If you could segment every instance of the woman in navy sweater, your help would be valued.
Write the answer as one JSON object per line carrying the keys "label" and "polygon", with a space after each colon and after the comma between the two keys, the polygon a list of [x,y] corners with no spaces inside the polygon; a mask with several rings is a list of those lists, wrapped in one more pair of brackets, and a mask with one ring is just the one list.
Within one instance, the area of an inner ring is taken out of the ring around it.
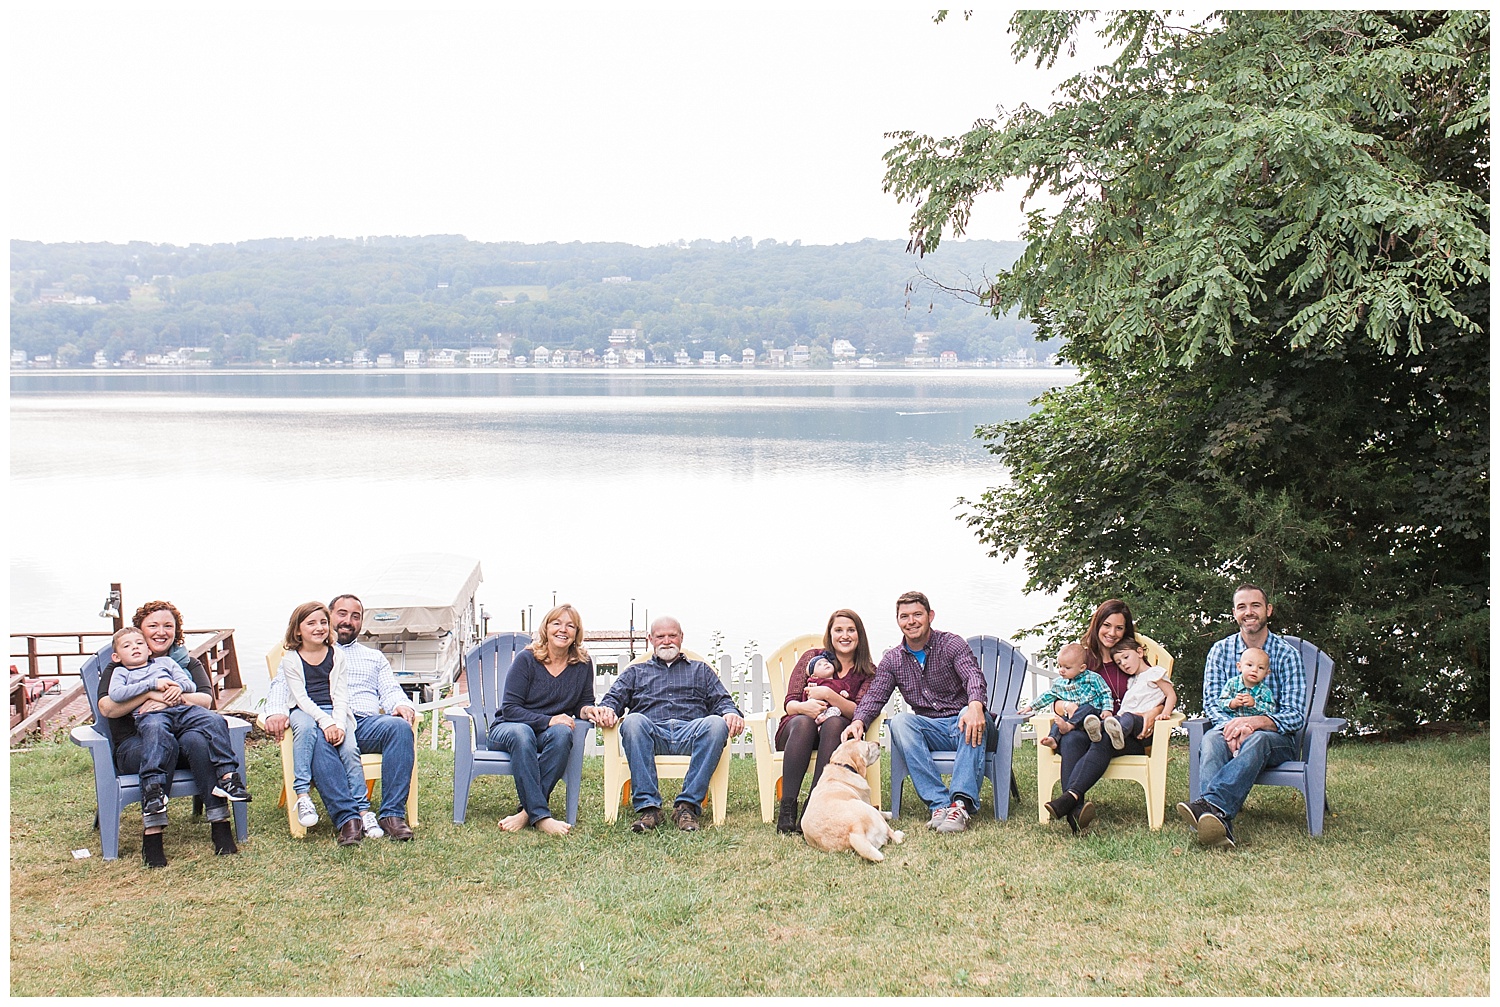
{"label": "woman in navy sweater", "polygon": [[566,835],[571,826],[553,817],[548,806],[550,794],[564,774],[570,756],[575,717],[594,718],[594,668],[583,643],[582,619],[572,605],[562,604],[547,613],[532,645],[517,654],[506,676],[502,706],[489,734],[491,747],[508,752],[521,805],[515,813],[500,820],[500,828],[511,833],[529,825],[549,834]]}

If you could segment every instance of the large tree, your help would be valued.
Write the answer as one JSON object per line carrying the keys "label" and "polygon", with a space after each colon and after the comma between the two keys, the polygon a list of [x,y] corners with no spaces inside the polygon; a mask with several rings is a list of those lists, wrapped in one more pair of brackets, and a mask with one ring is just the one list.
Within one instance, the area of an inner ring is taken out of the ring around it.
{"label": "large tree", "polygon": [[903,131],[887,155],[886,190],[915,203],[911,247],[924,254],[966,227],[976,196],[1021,183],[1030,202],[1024,256],[978,292],[996,312],[1019,307],[1080,371],[1078,383],[1046,394],[1030,418],[977,431],[1007,469],[1004,482],[968,502],[968,521],[993,555],[1025,556],[1031,589],[1062,592],[1061,614],[1043,627],[1054,643],[1076,634],[1092,605],[1108,595],[1129,598],[1148,632],[1181,654],[1179,677],[1195,683],[1209,642],[1224,632],[1233,583],[1252,579],[1271,590],[1278,628],[1313,639],[1338,661],[1337,705],[1366,725],[1396,726],[1443,718],[1488,719],[1488,14],[1481,12],[1225,11],[1195,22],[1164,12],[1024,12],[1014,16],[1015,57],[1050,64],[1096,19],[1114,61],[1070,78],[1049,110],[1020,107],[944,140]]}

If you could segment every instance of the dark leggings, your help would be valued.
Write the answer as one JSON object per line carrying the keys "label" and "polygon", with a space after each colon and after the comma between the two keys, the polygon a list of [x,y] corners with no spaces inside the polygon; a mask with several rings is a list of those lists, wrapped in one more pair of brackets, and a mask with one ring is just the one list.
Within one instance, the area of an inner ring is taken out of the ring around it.
{"label": "dark leggings", "polygon": [[813,751],[817,750],[817,758],[809,791],[816,786],[833,753],[840,743],[840,736],[851,721],[839,715],[830,717],[818,725],[813,717],[803,714],[791,715],[783,749],[783,799],[794,800],[798,797]]}
{"label": "dark leggings", "polygon": [[1146,742],[1134,737],[1134,732],[1126,735],[1124,748],[1116,751],[1107,735],[1102,735],[1099,742],[1090,742],[1085,732],[1077,728],[1060,736],[1058,743],[1058,753],[1061,759],[1062,791],[1070,791],[1082,800],[1090,788],[1104,775],[1112,758],[1118,755],[1140,755],[1145,753]]}

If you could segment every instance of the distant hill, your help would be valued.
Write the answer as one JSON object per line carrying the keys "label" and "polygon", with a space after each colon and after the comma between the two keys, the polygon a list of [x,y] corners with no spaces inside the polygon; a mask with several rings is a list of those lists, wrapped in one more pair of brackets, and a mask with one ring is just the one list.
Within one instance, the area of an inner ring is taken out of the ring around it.
{"label": "distant hill", "polygon": [[336,360],[421,349],[492,347],[509,354],[536,348],[606,350],[612,330],[636,330],[635,344],[665,360],[681,348],[697,361],[705,350],[739,359],[741,350],[808,345],[814,366],[826,362],[838,339],[880,360],[911,355],[915,332],[931,332],[926,352],[954,351],[964,360],[1046,353],[1035,345],[1030,322],[1001,318],[932,284],[969,289],[1022,253],[1017,242],[949,241],[925,260],[906,253],[903,241],[868,240],[831,247],[738,239],[640,247],[619,243],[482,243],[451,234],[417,237],[266,239],[211,245],[12,242],[11,347],[32,356],[51,355],[61,364],[88,365],[100,351],[107,361],[198,346],[214,364]]}

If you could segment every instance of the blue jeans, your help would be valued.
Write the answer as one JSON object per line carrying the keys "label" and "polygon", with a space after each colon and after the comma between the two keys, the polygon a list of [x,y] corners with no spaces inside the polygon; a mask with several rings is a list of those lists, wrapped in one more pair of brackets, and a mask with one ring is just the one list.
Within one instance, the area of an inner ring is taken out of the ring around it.
{"label": "blue jeans", "polygon": [[140,775],[143,788],[152,783],[166,787],[178,755],[178,739],[189,732],[201,733],[216,780],[239,769],[232,749],[226,724],[222,715],[192,704],[182,704],[136,717],[135,726],[143,744],[140,760]]}
{"label": "blue jeans", "polygon": [[[949,806],[955,799],[962,799],[971,811],[978,807],[980,790],[984,774],[986,752],[994,748],[998,739],[998,731],[990,714],[986,710],[984,744],[969,745],[959,727],[959,715],[937,718],[930,718],[909,712],[898,714],[888,721],[892,746],[900,750],[906,762],[908,774],[919,797],[932,811]],[[946,787],[932,756],[933,752],[955,752],[955,759],[950,784]]]}
{"label": "blue jeans", "polygon": [[662,805],[654,759],[656,755],[689,755],[689,769],[677,798],[677,803],[687,803],[700,813],[710,780],[716,769],[728,737],[728,727],[722,715],[711,715],[694,720],[677,719],[655,722],[640,714],[628,713],[620,721],[620,742],[631,771],[632,805],[637,812]]}
{"label": "blue jeans", "polygon": [[1232,755],[1222,735],[1222,726],[1205,732],[1200,751],[1200,780],[1203,786],[1201,797],[1231,818],[1237,815],[1261,771],[1293,758],[1296,753],[1296,740],[1294,736],[1268,730],[1258,730],[1243,740],[1237,755]]}
{"label": "blue jeans", "polygon": [[[153,756],[154,765],[167,767],[168,779],[174,769],[185,768],[191,772],[204,803],[206,821],[230,821],[231,813],[226,799],[212,795],[212,789],[222,775],[214,763],[210,738],[215,730],[205,722],[205,730],[183,730],[179,736],[168,733],[156,741],[171,753],[163,762],[160,753]],[[123,740],[116,749],[116,764],[121,773],[140,773],[145,763],[146,740],[139,733]],[[163,812],[158,815],[144,816],[143,827],[166,826],[168,816]],[[202,710],[218,719],[228,746],[228,731],[221,715]],[[237,771],[238,765],[234,762],[230,746],[232,768]],[[187,708],[203,710],[188,703]]]}
{"label": "blue jeans", "polygon": [[380,714],[356,716],[358,750],[366,754],[382,754],[381,799],[378,817],[406,818],[406,805],[415,758],[415,736],[412,726],[400,717]]}
{"label": "blue jeans", "polygon": [[[311,783],[313,758],[317,738],[323,735],[314,718],[299,707],[293,707],[289,715],[293,739],[294,795],[306,794]],[[360,812],[368,810],[368,800],[361,756],[354,734],[346,731],[344,741],[336,748],[348,776],[349,792]]]}
{"label": "blue jeans", "polygon": [[[1076,728],[1080,727],[1088,716],[1100,716],[1100,711],[1090,703],[1079,703],[1072,715],[1064,719]],[[1058,741],[1061,735],[1060,729],[1055,719],[1048,734],[1054,742]]]}
{"label": "blue jeans", "polygon": [[[337,748],[329,743],[320,730],[304,732],[304,737],[311,739],[312,746],[311,770],[312,782],[322,797],[323,803],[336,829],[342,827],[347,821],[360,817],[360,809],[350,788],[350,777],[346,766]],[[358,790],[361,795],[366,791],[361,777]]]}
{"label": "blue jeans", "polygon": [[548,806],[551,793],[564,774],[572,751],[572,729],[563,725],[550,725],[539,736],[529,724],[502,722],[492,725],[488,736],[491,748],[508,753],[511,759],[511,772],[521,805],[533,824],[552,815]]}

